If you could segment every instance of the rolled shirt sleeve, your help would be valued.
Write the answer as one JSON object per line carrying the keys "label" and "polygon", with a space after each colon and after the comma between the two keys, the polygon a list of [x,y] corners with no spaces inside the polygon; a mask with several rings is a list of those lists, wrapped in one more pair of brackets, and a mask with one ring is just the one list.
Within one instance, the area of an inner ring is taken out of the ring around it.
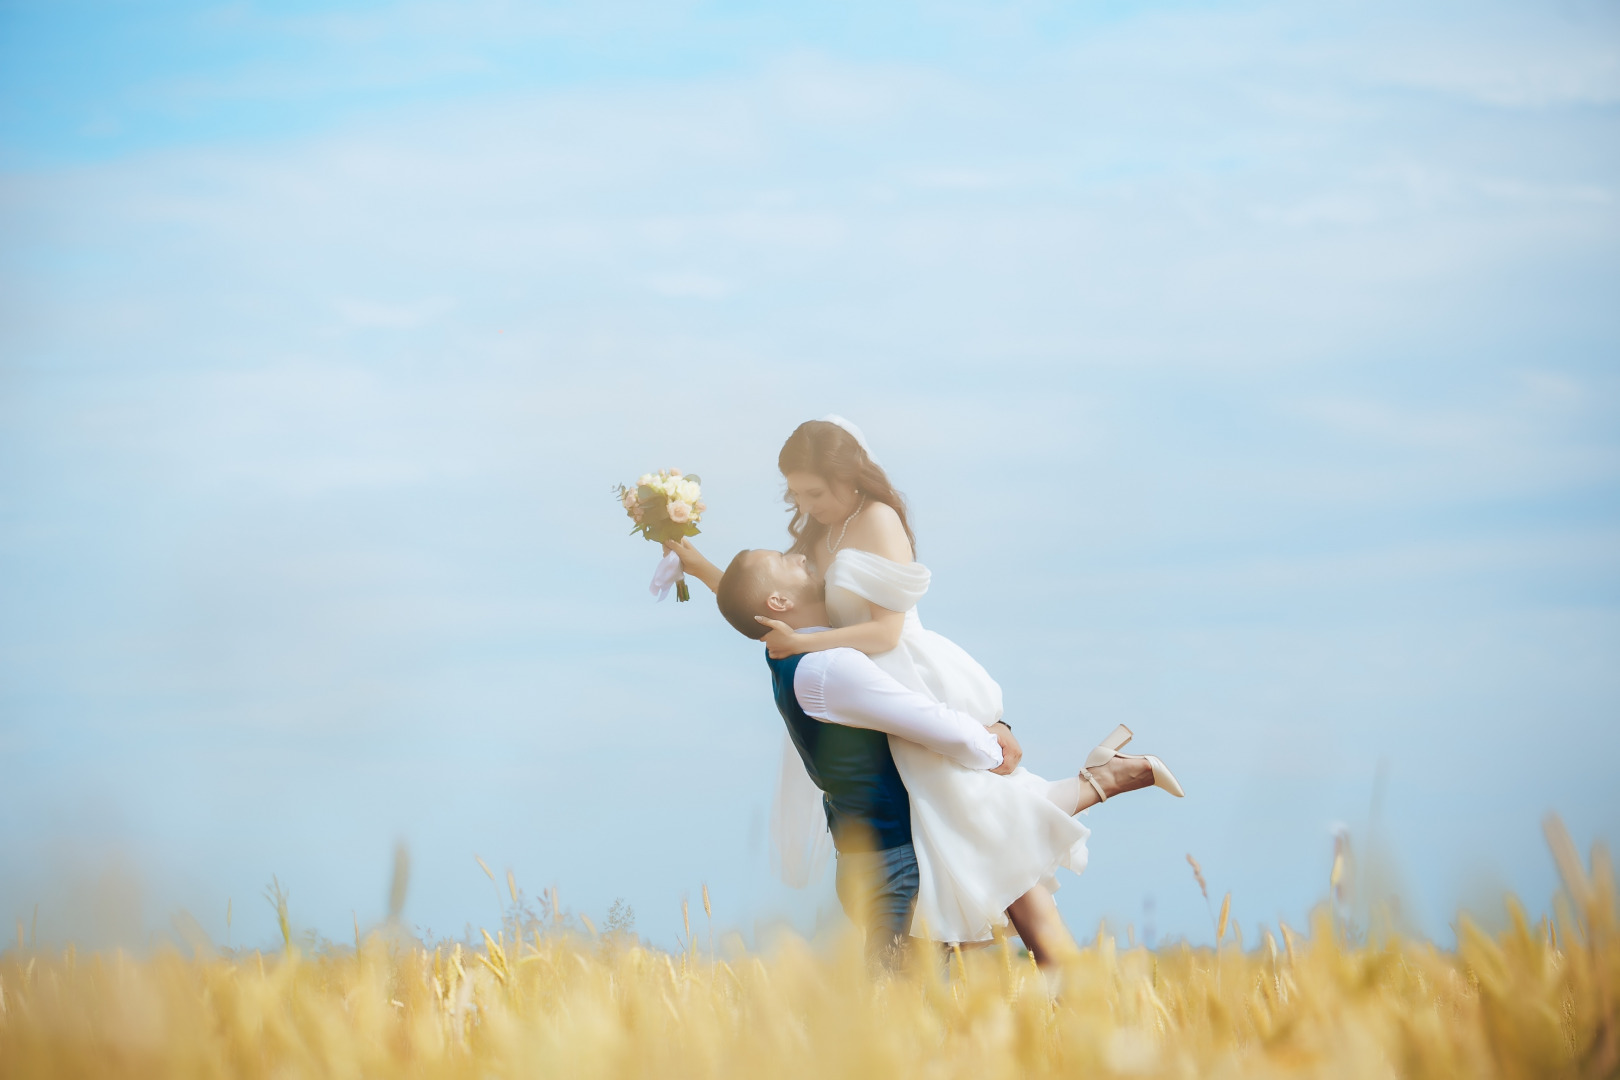
{"label": "rolled shirt sleeve", "polygon": [[993,769],[1003,762],[1000,744],[992,734],[972,718],[907,687],[882,670],[865,654],[847,647],[806,654],[795,671],[794,692],[801,706],[810,717],[833,723],[882,731],[924,746],[970,769]]}

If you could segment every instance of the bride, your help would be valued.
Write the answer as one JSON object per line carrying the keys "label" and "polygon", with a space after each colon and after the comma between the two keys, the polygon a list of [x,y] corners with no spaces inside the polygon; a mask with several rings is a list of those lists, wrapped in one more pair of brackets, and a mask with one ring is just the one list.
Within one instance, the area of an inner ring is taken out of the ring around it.
{"label": "bride", "polygon": [[[1182,794],[1173,776],[1156,758],[1117,754],[1131,734],[1122,724],[1089,757],[1077,775],[1052,783],[1018,767],[1006,776],[965,768],[917,744],[890,736],[891,755],[909,793],[919,886],[911,934],[940,941],[966,943],[988,940],[1007,919],[1041,962],[1075,947],[1052,901],[1057,867],[1084,872],[1089,830],[1072,816],[1117,792],[1153,785]],[[792,510],[790,555],[803,554],[825,578],[827,607],[834,629],[801,634],[784,623],[761,617],[769,631],[763,638],[773,658],[840,647],[858,648],[901,683],[989,726],[1003,721],[1001,688],[971,656],[945,637],[924,628],[915,607],[930,585],[930,571],[914,560],[914,540],[902,498],[872,456],[859,429],[839,416],[801,424],[783,446],[778,459]],[[778,818],[811,822],[825,836],[817,792],[796,752],[785,753]],[[722,572],[688,542],[673,546],[686,571],[715,589]],[[787,859],[796,848],[795,837],[777,836]]]}

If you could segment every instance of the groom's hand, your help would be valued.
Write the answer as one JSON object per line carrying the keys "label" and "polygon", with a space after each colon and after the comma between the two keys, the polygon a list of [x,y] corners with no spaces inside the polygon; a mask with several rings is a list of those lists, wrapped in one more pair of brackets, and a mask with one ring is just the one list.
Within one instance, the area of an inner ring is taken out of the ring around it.
{"label": "groom's hand", "polygon": [[1001,747],[1003,758],[1002,764],[989,771],[1001,775],[1008,775],[1018,767],[1022,757],[1022,751],[1018,742],[1007,725],[999,721],[988,729],[996,738]]}

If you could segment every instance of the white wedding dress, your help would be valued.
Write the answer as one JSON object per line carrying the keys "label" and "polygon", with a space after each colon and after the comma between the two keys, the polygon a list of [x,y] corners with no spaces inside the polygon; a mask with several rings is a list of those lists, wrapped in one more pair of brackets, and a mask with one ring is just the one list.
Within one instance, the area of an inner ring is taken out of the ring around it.
{"label": "white wedding dress", "polygon": [[[910,795],[912,834],[919,871],[919,891],[911,935],[947,942],[983,941],[1005,920],[1005,907],[1038,883],[1055,889],[1054,871],[1061,866],[1080,874],[1086,867],[1088,829],[1045,797],[1048,782],[1020,767],[1007,777],[967,768],[919,745],[890,735],[891,753]],[[868,603],[906,614],[898,647],[871,659],[898,681],[988,725],[1002,717],[1002,689],[963,648],[922,626],[915,607],[928,588],[932,574],[920,563],[901,564],[864,551],[845,549],[837,554],[826,574],[826,603],[834,627],[869,621]],[[785,878],[804,877],[815,858],[806,851],[825,850],[826,828],[817,792],[790,743],[784,756],[776,828]]]}

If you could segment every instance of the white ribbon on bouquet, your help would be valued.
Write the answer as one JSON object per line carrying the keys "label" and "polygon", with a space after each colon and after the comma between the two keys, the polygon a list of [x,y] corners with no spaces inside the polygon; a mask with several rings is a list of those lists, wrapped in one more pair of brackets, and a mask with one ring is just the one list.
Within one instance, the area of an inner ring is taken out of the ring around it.
{"label": "white ribbon on bouquet", "polygon": [[684,579],[684,571],[679,555],[673,551],[668,551],[656,566],[649,590],[660,602],[666,598],[669,592],[676,584]]}

